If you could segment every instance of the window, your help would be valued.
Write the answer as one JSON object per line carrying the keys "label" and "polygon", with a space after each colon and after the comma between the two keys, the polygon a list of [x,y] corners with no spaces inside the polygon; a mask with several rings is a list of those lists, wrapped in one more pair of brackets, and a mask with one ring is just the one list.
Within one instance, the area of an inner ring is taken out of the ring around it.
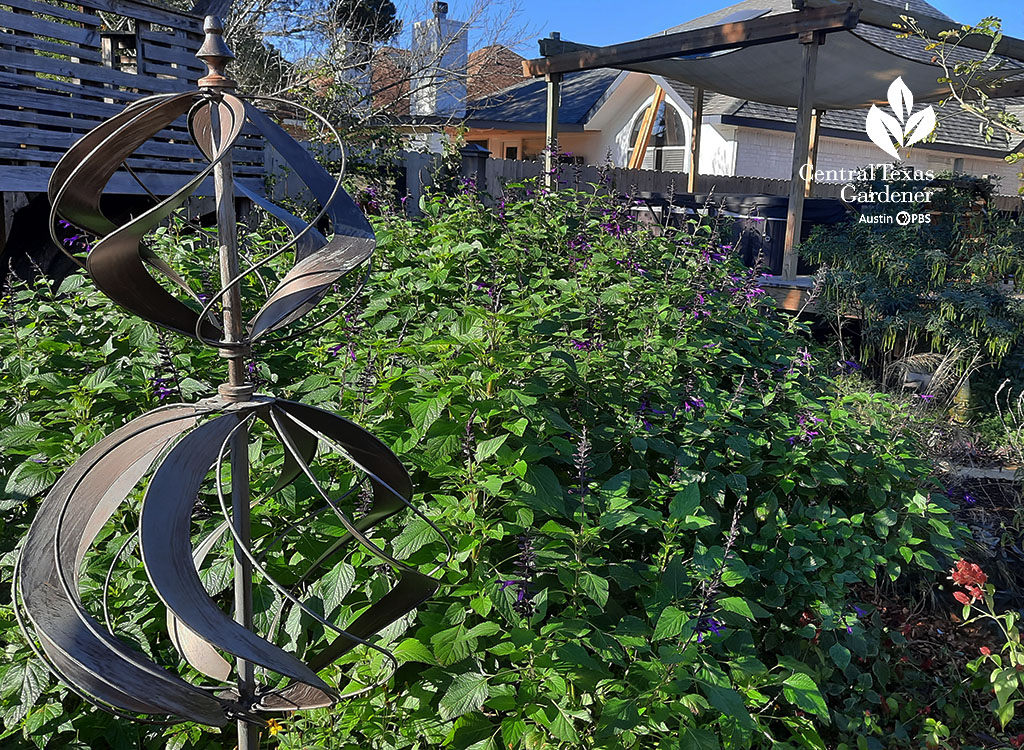
{"label": "window", "polygon": [[509,160],[517,160],[519,150],[518,146],[505,146],[504,153],[504,159]]}
{"label": "window", "polygon": [[[682,172],[685,168],[686,148],[686,136],[684,122],[676,107],[666,100],[659,107],[646,153],[641,168],[650,170]],[[635,117],[630,134],[628,157],[632,156],[633,150],[649,105],[644,105]]]}

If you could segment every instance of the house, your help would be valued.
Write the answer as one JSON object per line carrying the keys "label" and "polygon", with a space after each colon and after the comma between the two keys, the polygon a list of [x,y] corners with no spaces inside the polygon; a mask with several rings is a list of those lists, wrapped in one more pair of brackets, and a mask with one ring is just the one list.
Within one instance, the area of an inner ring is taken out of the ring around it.
{"label": "house", "polygon": [[[692,136],[693,87],[684,82],[640,72],[599,69],[564,75],[559,113],[559,148],[573,159],[591,164],[627,165],[642,122],[659,86],[665,94],[641,168],[677,172],[689,172],[689,146]],[[701,132],[700,174],[790,179],[796,112],[792,108],[749,101],[708,91],[705,95]],[[977,119],[952,103],[936,108],[940,124],[934,142],[915,145],[905,164],[937,172],[951,170],[996,178],[999,194],[1014,195],[1022,185],[1018,168],[1003,159],[1022,145],[998,133],[986,141]],[[496,158],[535,159],[543,152],[546,97],[544,80],[523,80],[494,94],[470,99],[465,112],[466,140],[486,146]],[[865,132],[868,109],[827,111],[822,115],[816,167],[827,172],[880,162],[884,157]],[[748,0],[672,28],[662,33],[689,30],[791,9],[790,0]],[[951,28],[958,24],[922,0],[881,0],[887,4],[949,20]],[[906,49],[889,50],[908,59],[920,53],[908,41]],[[1005,106],[1024,113],[1024,98],[1002,100]],[[889,82],[879,81],[881,99]]]}

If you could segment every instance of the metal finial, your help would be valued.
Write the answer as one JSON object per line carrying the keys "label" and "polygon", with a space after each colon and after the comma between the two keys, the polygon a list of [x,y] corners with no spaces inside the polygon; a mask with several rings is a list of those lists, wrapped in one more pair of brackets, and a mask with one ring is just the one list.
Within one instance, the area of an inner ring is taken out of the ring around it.
{"label": "metal finial", "polygon": [[197,81],[200,88],[219,88],[232,89],[236,87],[236,82],[225,75],[225,68],[235,57],[223,38],[224,25],[219,16],[206,16],[204,23],[205,41],[195,56],[202,60],[208,67],[208,75]]}

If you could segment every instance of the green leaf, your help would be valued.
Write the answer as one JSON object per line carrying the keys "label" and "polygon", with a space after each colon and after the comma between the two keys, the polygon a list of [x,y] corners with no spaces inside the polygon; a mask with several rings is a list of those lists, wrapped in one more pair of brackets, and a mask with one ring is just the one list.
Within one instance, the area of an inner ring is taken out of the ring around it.
{"label": "green leaf", "polygon": [[737,613],[750,620],[754,620],[755,617],[750,604],[744,599],[740,597],[725,597],[717,601],[718,608],[731,612]]}
{"label": "green leaf", "polygon": [[6,716],[7,720],[20,721],[36,702],[48,683],[48,670],[42,662],[34,658],[27,658],[10,664],[0,683],[0,693],[6,698],[17,697],[19,704],[11,710],[17,716],[12,719],[10,712]]}
{"label": "green leaf", "polygon": [[30,458],[18,466],[8,479],[6,486],[6,493],[16,500],[24,500],[41,495],[57,480],[57,472],[46,463],[40,463]]}
{"label": "green leaf", "polygon": [[1004,706],[1015,691],[1019,683],[1018,676],[1015,668],[1007,667],[993,670],[990,677],[999,707]]}
{"label": "green leaf", "polygon": [[560,707],[555,706],[547,711],[548,727],[555,736],[562,741],[571,743],[576,746],[580,742],[580,737],[573,724],[572,719],[563,712]]}
{"label": "green leaf", "polygon": [[523,719],[516,717],[506,717],[501,723],[502,746],[505,748],[516,748],[526,732],[526,724]]}
{"label": "green leaf", "polygon": [[832,660],[840,670],[845,670],[849,665],[851,661],[851,653],[846,647],[839,643],[835,643],[828,651]]}
{"label": "green leaf", "polygon": [[1012,720],[1015,712],[1015,706],[1018,701],[1011,700],[1001,706],[997,707],[996,711],[996,715],[1000,723],[1001,728],[1005,728],[1008,723]]}
{"label": "green leaf", "polygon": [[508,435],[506,434],[477,443],[475,455],[475,461],[479,463],[494,455],[507,440]]}
{"label": "green leaf", "polygon": [[424,643],[414,638],[407,638],[397,645],[393,650],[394,655],[400,664],[411,662],[419,662],[427,664],[436,664],[434,656]]}
{"label": "green leaf", "polygon": [[680,736],[679,750],[721,750],[717,737],[712,733],[706,730],[691,728],[685,728]]}
{"label": "green leaf", "polygon": [[677,520],[682,520],[693,515],[700,506],[700,492],[698,483],[691,483],[682,490],[675,494],[669,505],[669,510],[670,518]]}
{"label": "green leaf", "polygon": [[38,425],[30,423],[10,425],[0,431],[0,447],[21,447],[35,442],[44,429]]}
{"label": "green leaf", "polygon": [[481,596],[475,598],[470,601],[470,606],[472,609],[483,617],[487,617],[492,609],[493,605],[492,601],[487,596]]}
{"label": "green leaf", "polygon": [[320,596],[323,602],[324,615],[329,616],[340,605],[351,590],[355,580],[356,572],[353,566],[345,562],[340,562],[318,581],[313,588],[314,593]]}
{"label": "green leaf", "polygon": [[531,493],[523,497],[523,502],[537,510],[547,513],[556,517],[564,517],[566,513],[561,485],[553,471],[547,466],[533,464],[529,466],[523,481]]}
{"label": "green leaf", "polygon": [[608,600],[609,592],[609,585],[607,580],[585,570],[580,577],[580,584],[584,592],[594,601],[600,606],[604,607]]}
{"label": "green leaf", "polygon": [[469,656],[472,651],[474,643],[466,634],[466,629],[463,623],[435,634],[431,638],[431,643],[437,662],[444,667],[462,660]]}
{"label": "green leaf", "polygon": [[433,397],[427,399],[414,402],[409,405],[409,412],[415,427],[420,434],[425,434],[432,424],[441,416],[447,404],[447,399],[443,399],[439,397]]}
{"label": "green leaf", "polygon": [[[742,727],[746,729],[754,729],[754,722],[747,709],[740,695],[732,688],[715,685],[708,682],[701,681],[698,686],[707,698],[711,706],[726,716],[733,719]],[[705,674],[704,670],[699,674]]]}
{"label": "green leaf", "polygon": [[486,700],[489,695],[488,676],[477,673],[468,673],[457,676],[439,702],[439,713],[442,718],[448,720],[479,709]]}
{"label": "green leaf", "polygon": [[436,531],[425,519],[416,517],[407,524],[392,542],[392,550],[395,558],[402,560],[407,558],[427,544],[441,538]]}
{"label": "green leaf", "polygon": [[619,508],[628,506],[630,502],[621,502],[622,499],[627,498],[631,483],[632,471],[627,469],[615,475],[609,479],[602,485],[601,490],[605,500],[609,507],[614,508]]}
{"label": "green leaf", "polygon": [[783,694],[788,701],[802,710],[813,713],[826,722],[830,721],[829,713],[825,702],[815,682],[807,673],[798,672],[787,677],[783,684]]}
{"label": "green leaf", "polygon": [[34,710],[30,711],[24,723],[25,730],[30,734],[35,734],[46,724],[61,717],[64,713],[62,707],[56,704],[47,703]]}
{"label": "green leaf", "polygon": [[494,635],[501,631],[501,626],[495,622],[483,622],[474,626],[466,632],[466,637],[470,638],[484,637]]}
{"label": "green leaf", "polygon": [[679,609],[673,606],[668,606],[661,613],[658,619],[653,637],[655,641],[659,640],[668,639],[677,637],[682,631],[689,619],[687,615]]}

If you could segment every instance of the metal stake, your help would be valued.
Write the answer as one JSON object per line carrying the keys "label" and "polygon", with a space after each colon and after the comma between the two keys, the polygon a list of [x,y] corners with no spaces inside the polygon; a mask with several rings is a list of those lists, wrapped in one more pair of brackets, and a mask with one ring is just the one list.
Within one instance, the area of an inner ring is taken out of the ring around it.
{"label": "metal stake", "polygon": [[[232,160],[229,152],[214,169],[214,187],[217,213],[221,285],[227,287],[240,271],[234,198]],[[251,540],[248,446],[248,427],[243,425],[235,432],[230,444],[232,522],[241,541],[248,547]],[[204,25],[206,40],[197,55],[209,67],[209,75],[199,80],[200,87],[212,90],[233,90],[236,84],[224,75],[224,68],[234,57],[223,39],[223,25],[216,16],[207,16]],[[253,620],[251,563],[236,544],[234,555],[234,589],[235,621],[252,631]],[[247,401],[254,391],[246,377],[245,360],[249,352],[247,346],[220,349],[220,355],[228,360],[228,381],[217,388],[222,397],[230,401]],[[227,291],[223,299],[223,328],[225,341],[231,343],[243,342],[243,325],[240,287],[236,285]],[[239,658],[236,662],[240,700],[244,705],[254,701],[255,685],[254,664]],[[240,719],[237,723],[238,750],[257,750],[259,741],[258,727]],[[218,107],[211,108],[211,128],[216,149],[220,150],[222,133]]]}

